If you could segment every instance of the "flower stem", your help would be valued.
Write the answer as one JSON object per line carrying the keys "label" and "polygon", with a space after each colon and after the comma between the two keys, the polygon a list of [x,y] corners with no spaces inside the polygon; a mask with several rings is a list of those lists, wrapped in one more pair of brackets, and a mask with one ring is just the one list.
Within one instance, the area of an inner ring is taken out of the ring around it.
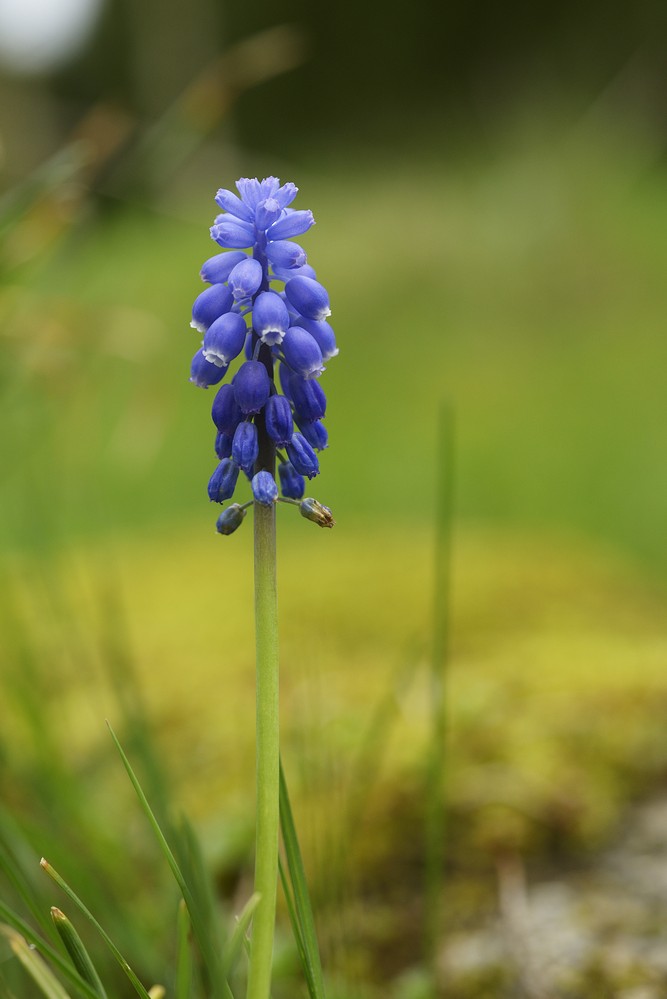
{"label": "flower stem", "polygon": [[[255,892],[261,896],[253,920],[252,939],[248,978],[247,999],[269,999],[270,995],[278,871],[279,795],[279,667],[276,568],[276,528],[275,505],[268,506],[254,502],[254,555],[256,654],[256,821]],[[274,473],[275,451],[260,416],[257,421],[260,449],[256,470],[263,468]]]}

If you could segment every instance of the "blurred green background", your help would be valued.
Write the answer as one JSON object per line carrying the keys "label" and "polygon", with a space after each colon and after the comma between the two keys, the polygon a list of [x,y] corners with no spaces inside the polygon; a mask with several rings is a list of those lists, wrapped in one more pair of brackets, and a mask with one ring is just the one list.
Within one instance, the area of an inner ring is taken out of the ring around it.
{"label": "blurred green background", "polygon": [[[632,800],[667,776],[665,580],[667,569],[667,344],[664,17],[654,4],[563,4],[547,13],[525,5],[449,4],[435,23],[432,5],[294,5],[146,2],[23,4],[0,4],[1,325],[3,656],[7,708],[2,737],[4,798],[21,817],[38,852],[44,835],[67,857],[68,811],[86,787],[92,843],[111,806],[120,829],[134,808],[106,746],[102,718],[145,720],[179,802],[197,819],[221,885],[248,872],[252,807],[253,681],[249,526],[230,539],[217,538],[205,488],[214,464],[210,402],[186,380],[197,337],[188,326],[200,265],[214,250],[208,236],[216,189],[246,174],[294,180],[318,223],[302,242],[330,295],[340,353],[324,374],[330,442],[312,492],[336,514],[337,528],[326,535],[280,510],[280,576],[284,664],[284,731],[318,895],[343,916],[340,936],[328,925],[327,947],[357,982],[395,978],[419,960],[419,945],[406,930],[406,912],[419,907],[421,786],[429,714],[425,666],[435,619],[450,613],[450,866],[463,876],[456,918],[491,905],[494,859],[505,850],[555,863],[562,850],[596,850]],[[443,460],[455,486],[451,603],[432,599],[436,475]],[[343,879],[349,899],[331,885],[331,858],[350,835],[331,819],[361,788],[368,806]],[[454,415],[454,454],[438,454],[438,418],[444,403]],[[482,870],[481,890],[465,887]]]}

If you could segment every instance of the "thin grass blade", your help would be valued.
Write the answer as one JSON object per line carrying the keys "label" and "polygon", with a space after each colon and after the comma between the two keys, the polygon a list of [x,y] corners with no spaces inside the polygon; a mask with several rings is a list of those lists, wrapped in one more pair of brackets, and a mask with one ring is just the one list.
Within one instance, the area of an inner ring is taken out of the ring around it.
{"label": "thin grass blade", "polygon": [[258,893],[253,893],[237,918],[236,925],[224,948],[222,961],[224,974],[228,977],[232,972],[242,948],[245,937],[253,916],[261,897]]}
{"label": "thin grass blade", "polygon": [[191,923],[185,902],[182,898],[179,903],[177,925],[177,958],[175,999],[190,999],[192,983],[192,956],[190,938]]}
{"label": "thin grass blade", "polygon": [[74,968],[48,943],[36,934],[30,925],[0,900],[0,917],[11,927],[24,937],[30,945],[42,954],[67,980],[72,988],[84,999],[98,999],[97,994],[87,982],[82,979]]}
{"label": "thin grass blade", "polygon": [[40,956],[29,944],[27,940],[10,927],[2,924],[0,931],[7,940],[13,953],[36,984],[45,999],[70,999],[70,996]]}
{"label": "thin grass blade", "polygon": [[211,935],[210,922],[203,913],[161,828],[136,775],[111,725],[106,722],[129,778],[134,788],[142,808],[152,828],[161,850],[179,887],[191,918],[193,929],[204,959],[209,977],[213,999],[223,996],[227,999],[233,999],[229,986],[222,972],[220,956]]}
{"label": "thin grass blade", "polygon": [[62,889],[92,924],[104,940],[133,986],[138,995],[143,999],[150,999],[149,994],[117,947],[100,924],[73,890],[43,857],[40,864],[46,872]]}
{"label": "thin grass blade", "polygon": [[325,999],[325,988],[312,908],[303,862],[298,840],[285,777],[281,760],[280,767],[280,823],[289,877],[293,893],[294,911],[300,930],[303,952],[304,969],[311,999]]}
{"label": "thin grass blade", "polygon": [[83,979],[90,984],[99,999],[107,999],[107,995],[100,978],[87,950],[74,926],[65,914],[56,907],[51,907],[51,914],[52,919],[58,933],[76,969]]}

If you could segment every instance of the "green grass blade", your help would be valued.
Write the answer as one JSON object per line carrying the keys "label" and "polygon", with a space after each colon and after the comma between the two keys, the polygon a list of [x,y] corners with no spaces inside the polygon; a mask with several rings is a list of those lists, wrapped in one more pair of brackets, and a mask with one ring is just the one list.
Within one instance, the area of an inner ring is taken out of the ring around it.
{"label": "green grass blade", "polygon": [[308,981],[309,992],[312,994],[312,989],[310,983],[310,969],[308,965],[304,943],[300,924],[297,915],[290,883],[281,857],[279,860],[279,873],[282,886],[295,941],[301,962]]}
{"label": "green grass blade", "polygon": [[295,916],[299,926],[303,951],[302,958],[311,999],[325,999],[325,987],[314,920],[302,857],[299,845],[284,772],[281,760],[280,769],[280,823],[288,870],[293,896]]}
{"label": "green grass blade", "polygon": [[98,999],[97,995],[88,983],[82,980],[74,968],[48,943],[36,934],[27,922],[15,913],[4,903],[0,899],[0,917],[10,926],[17,931],[58,970],[83,999]]}
{"label": "green grass blade", "polygon": [[90,911],[65,881],[43,857],[40,864],[46,872],[62,889],[98,931],[130,981],[138,995],[143,999],[150,999],[149,993],[142,984],[135,973],[109,936]]}
{"label": "green grass blade", "polygon": [[154,832],[156,839],[178,885],[188,910],[194,931],[210,978],[213,998],[223,996],[227,999],[233,999],[231,991],[222,972],[220,956],[210,933],[210,922],[202,912],[175,856],[169,845],[136,775],[111,725],[107,722],[108,727],[129,778],[134,788],[142,808]]}
{"label": "green grass blade", "polygon": [[6,938],[13,953],[36,984],[45,999],[70,999],[69,995],[50,969],[36,951],[32,949],[27,940],[9,926],[0,926],[0,931]]}
{"label": "green grass blade", "polygon": [[51,916],[57,931],[76,969],[83,979],[88,982],[100,999],[107,999],[106,992],[93,963],[78,933],[69,919],[59,908],[51,907]]}
{"label": "green grass blade", "polygon": [[191,924],[185,901],[181,898],[178,909],[177,932],[177,959],[175,999],[190,999],[192,983],[192,956],[190,940],[190,932]]}
{"label": "green grass blade", "polygon": [[236,925],[224,948],[222,961],[224,972],[227,978],[231,974],[240,953],[248,928],[261,897],[258,893],[253,893],[237,919]]}

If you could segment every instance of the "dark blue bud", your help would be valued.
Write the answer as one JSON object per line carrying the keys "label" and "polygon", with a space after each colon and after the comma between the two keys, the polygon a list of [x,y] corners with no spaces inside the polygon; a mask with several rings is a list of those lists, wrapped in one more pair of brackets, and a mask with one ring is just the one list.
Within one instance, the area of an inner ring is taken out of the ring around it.
{"label": "dark blue bud", "polygon": [[229,311],[233,304],[233,297],[230,289],[221,284],[214,284],[199,294],[193,305],[191,327],[202,333],[218,318]]}
{"label": "dark blue bud", "polygon": [[235,185],[241,196],[243,203],[247,206],[254,211],[257,205],[262,198],[268,195],[263,193],[259,180],[256,178],[240,178]]}
{"label": "dark blue bud", "polygon": [[233,382],[236,399],[244,415],[257,414],[264,406],[269,397],[270,391],[270,380],[266,368],[262,362],[251,360],[243,363],[234,377]]}
{"label": "dark blue bud", "polygon": [[217,383],[222,380],[227,369],[226,366],[220,367],[207,361],[203,355],[202,350],[199,350],[192,359],[190,381],[198,387],[202,388],[206,388]]}
{"label": "dark blue bud", "polygon": [[242,523],[247,511],[243,507],[238,504],[231,504],[228,508],[222,511],[217,520],[216,525],[217,532],[223,535],[231,535]]}
{"label": "dark blue bud", "polygon": [[242,419],[243,415],[237,402],[234,387],[230,384],[226,384],[219,389],[213,402],[211,415],[215,425],[220,432],[232,436]]}
{"label": "dark blue bud", "polygon": [[243,469],[246,474],[251,475],[253,468],[258,456],[258,437],[257,430],[254,424],[246,421],[239,424],[234,435],[232,447],[232,456],[235,462]]}
{"label": "dark blue bud", "polygon": [[318,345],[322,354],[323,361],[327,361],[339,353],[336,343],[334,332],[328,321],[318,321],[302,318],[297,323],[314,338]]}
{"label": "dark blue bud", "polygon": [[208,488],[208,493],[209,499],[213,502],[221,503],[231,498],[234,492],[239,473],[239,467],[231,458],[224,458],[217,467],[214,472],[209,481]]}
{"label": "dark blue bud", "polygon": [[203,353],[206,359],[212,363],[220,366],[229,364],[243,349],[247,332],[246,324],[243,318],[236,313],[227,313],[216,320],[208,329],[205,334],[203,344]]}
{"label": "dark blue bud", "polygon": [[262,470],[255,474],[252,479],[251,486],[255,501],[263,505],[270,506],[277,501],[278,493],[278,488],[272,475],[267,471]]}
{"label": "dark blue bud", "polygon": [[245,258],[246,254],[241,251],[230,251],[216,254],[205,262],[202,266],[200,273],[201,279],[210,284],[221,284],[227,282],[230,273],[234,266]]}
{"label": "dark blue bud", "polygon": [[253,328],[263,342],[272,345],[280,343],[290,324],[290,318],[285,303],[277,293],[269,291],[259,293],[253,304],[252,316]]}
{"label": "dark blue bud", "polygon": [[267,244],[266,250],[266,254],[274,269],[290,270],[294,268],[300,268],[306,265],[307,259],[305,251],[296,243],[288,240],[276,240]]}
{"label": "dark blue bud", "polygon": [[224,248],[239,249],[249,248],[253,245],[255,236],[254,227],[246,223],[238,221],[223,222],[214,224],[211,228],[210,232],[212,239]]}
{"label": "dark blue bud", "polygon": [[316,450],[324,450],[328,445],[328,433],[323,423],[319,421],[302,421],[299,425],[301,432],[309,444]]}
{"label": "dark blue bud", "polygon": [[249,332],[246,338],[244,349],[244,355],[247,360],[252,360],[253,358],[255,342],[255,338],[252,332]]}
{"label": "dark blue bud", "polygon": [[288,399],[284,396],[276,394],[269,398],[265,407],[265,423],[267,432],[275,444],[280,447],[286,447],[291,441],[293,433],[293,421],[291,407]]}
{"label": "dark blue bud", "polygon": [[312,212],[309,210],[305,210],[298,211],[287,209],[286,214],[272,225],[267,232],[268,239],[272,241],[277,240],[288,239],[305,233],[315,222]]}
{"label": "dark blue bud", "polygon": [[233,436],[220,431],[216,434],[215,445],[215,453],[220,460],[231,457]]}
{"label": "dark blue bud", "polygon": [[310,421],[322,419],[326,412],[326,398],[324,392],[318,382],[313,379],[305,380],[296,375],[292,374],[289,380],[289,387],[297,418],[304,421]]}
{"label": "dark blue bud", "polygon": [[282,208],[278,201],[271,197],[268,197],[257,205],[255,216],[255,223],[258,230],[263,231],[279,219],[282,214]]}
{"label": "dark blue bud", "polygon": [[313,449],[306,439],[299,433],[294,433],[291,443],[287,447],[287,452],[290,460],[297,472],[311,479],[319,473],[319,463],[316,455]]}
{"label": "dark blue bud", "polygon": [[321,352],[314,338],[303,329],[297,326],[292,326],[288,330],[283,339],[281,346],[287,364],[300,376],[305,379],[317,378],[323,373],[324,369]]}
{"label": "dark blue bud", "polygon": [[303,476],[299,474],[290,462],[281,462],[278,467],[282,495],[287,498],[300,499],[303,497],[305,490],[305,480]]}
{"label": "dark blue bud", "polygon": [[233,216],[248,223],[254,223],[254,213],[252,209],[245,204],[232,192],[226,189],[219,189],[215,196],[215,201],[222,210],[229,213]]}
{"label": "dark blue bud", "polygon": [[232,270],[229,276],[229,283],[234,299],[241,300],[249,297],[255,294],[261,285],[263,277],[263,271],[261,263],[256,259],[246,256],[245,259],[238,263]]}

